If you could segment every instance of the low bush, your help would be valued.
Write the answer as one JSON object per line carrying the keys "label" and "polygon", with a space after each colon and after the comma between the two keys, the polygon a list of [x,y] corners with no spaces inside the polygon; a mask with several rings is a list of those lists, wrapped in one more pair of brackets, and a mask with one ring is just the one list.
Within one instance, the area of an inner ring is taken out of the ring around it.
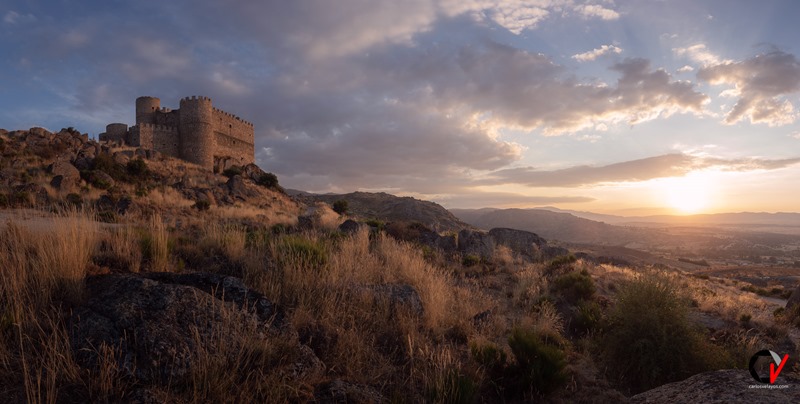
{"label": "low bush", "polygon": [[694,374],[715,368],[719,362],[727,360],[727,356],[717,347],[706,342],[704,336],[688,318],[688,301],[682,297],[669,279],[658,275],[646,274],[620,288],[616,304],[609,314],[604,326],[605,332],[600,341],[604,362],[612,374],[618,375],[618,381],[632,392],[640,392],[667,383],[683,379]]}
{"label": "low bush", "polygon": [[545,270],[546,274],[551,275],[558,272],[565,270],[567,268],[571,268],[571,265],[577,261],[577,259],[574,255],[570,254],[571,255],[560,256],[555,258],[548,263]]}
{"label": "low bush", "polygon": [[462,265],[466,267],[471,267],[477,265],[481,263],[481,257],[472,254],[468,254],[462,257]]}
{"label": "low bush", "polygon": [[585,270],[579,271],[574,271],[558,276],[553,282],[553,291],[559,293],[563,298],[572,303],[576,303],[580,300],[587,300],[592,298],[596,290],[596,288],[590,274]]}
{"label": "low bush", "polygon": [[507,340],[515,359],[515,364],[511,367],[509,376],[516,375],[517,379],[511,381],[512,385],[509,391],[525,394],[536,392],[545,394],[553,391],[560,387],[566,380],[566,355],[563,349],[556,343],[556,339],[535,331],[515,327]]}
{"label": "low bush", "polygon": [[348,211],[349,206],[348,205],[348,201],[343,199],[334,202],[332,207],[335,212],[341,215],[345,215]]}
{"label": "low bush", "polygon": [[149,169],[145,161],[140,157],[129,161],[126,166],[127,173],[134,179],[144,179],[148,177],[150,173]]}
{"label": "low bush", "polygon": [[593,330],[603,321],[603,313],[602,309],[598,303],[593,301],[587,301],[583,300],[578,303],[575,309],[575,314],[571,324],[572,329],[576,332],[583,333]]}
{"label": "low bush", "polygon": [[293,235],[287,235],[282,238],[280,246],[282,255],[282,259],[292,260],[302,266],[317,268],[324,266],[328,261],[328,254],[323,244],[317,241],[302,237]]}
{"label": "low bush", "polygon": [[198,199],[192,207],[200,211],[206,211],[210,209],[210,201],[203,199],[199,200]]}
{"label": "low bush", "polygon": [[242,168],[239,166],[233,166],[223,171],[223,175],[229,178],[230,178],[237,175],[241,175],[243,172]]}

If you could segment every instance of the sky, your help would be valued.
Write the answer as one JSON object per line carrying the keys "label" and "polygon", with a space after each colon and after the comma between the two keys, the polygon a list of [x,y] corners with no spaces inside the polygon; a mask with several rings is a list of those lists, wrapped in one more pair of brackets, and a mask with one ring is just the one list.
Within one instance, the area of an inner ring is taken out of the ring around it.
{"label": "sky", "polygon": [[71,126],[94,137],[111,122],[134,123],[136,96],[159,96],[163,107],[177,108],[180,98],[197,94],[211,97],[215,106],[255,123],[257,164],[278,175],[282,186],[313,192],[385,192],[416,197],[459,208],[553,206],[565,209],[627,215],[767,211],[800,211],[800,61],[800,1],[605,0],[453,0],[133,1],[5,1],[0,7],[0,127],[11,130],[40,126],[53,130]]}

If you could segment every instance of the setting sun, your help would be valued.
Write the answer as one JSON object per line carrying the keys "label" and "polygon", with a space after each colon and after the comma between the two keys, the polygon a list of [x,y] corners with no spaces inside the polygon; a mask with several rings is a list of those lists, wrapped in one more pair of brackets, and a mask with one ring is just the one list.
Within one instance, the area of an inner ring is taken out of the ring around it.
{"label": "setting sun", "polygon": [[674,177],[663,180],[662,188],[669,206],[680,213],[687,214],[691,214],[700,213],[709,208],[712,203],[713,182],[710,177],[710,173],[695,172],[683,177]]}

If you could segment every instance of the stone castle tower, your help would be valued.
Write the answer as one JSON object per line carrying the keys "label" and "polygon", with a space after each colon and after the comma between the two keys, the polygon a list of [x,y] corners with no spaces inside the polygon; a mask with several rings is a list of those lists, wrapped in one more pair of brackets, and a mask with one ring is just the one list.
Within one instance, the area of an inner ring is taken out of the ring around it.
{"label": "stone castle tower", "polygon": [[127,124],[115,123],[107,125],[105,133],[100,134],[99,139],[103,141],[112,141],[156,151],[194,163],[210,169],[214,167],[214,158],[225,158],[232,159],[239,165],[245,165],[254,162],[254,128],[252,123],[243,120],[236,116],[213,107],[211,98],[193,96],[184,98],[180,102],[178,109],[161,108],[159,99],[154,97],[140,97],[136,99],[136,124],[128,128]]}

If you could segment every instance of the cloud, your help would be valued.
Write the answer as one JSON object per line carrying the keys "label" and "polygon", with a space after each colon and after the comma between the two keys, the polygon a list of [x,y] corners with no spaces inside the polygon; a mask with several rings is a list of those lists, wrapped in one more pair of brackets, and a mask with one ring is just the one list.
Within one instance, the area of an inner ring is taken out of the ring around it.
{"label": "cloud", "polygon": [[32,14],[26,14],[22,15],[15,11],[9,10],[3,17],[3,22],[7,24],[11,24],[11,25],[19,23],[31,23],[36,21],[38,19]]}
{"label": "cloud", "polygon": [[572,58],[578,60],[579,62],[594,61],[599,57],[607,54],[612,53],[620,54],[623,50],[617,46],[611,45],[603,45],[599,48],[593,49],[593,50],[578,54],[572,56]]}
{"label": "cloud", "polygon": [[718,56],[710,52],[707,48],[705,44],[697,44],[682,48],[673,48],[672,50],[675,55],[681,57],[685,57],[704,66],[719,64],[728,62],[727,60],[723,60]]}
{"label": "cloud", "polygon": [[518,184],[533,187],[571,187],[596,185],[606,183],[637,182],[666,177],[681,177],[695,170],[712,169],[724,171],[735,171],[774,170],[788,167],[800,163],[800,158],[782,159],[773,160],[757,158],[726,159],[717,157],[694,156],[681,153],[675,153],[600,166],[579,166],[549,171],[538,170],[532,167],[524,167],[498,170],[487,175],[485,179],[477,182],[482,185]]}
{"label": "cloud", "polygon": [[694,69],[692,66],[686,65],[678,69],[677,70],[678,73],[686,73],[694,71]]}
{"label": "cloud", "polygon": [[724,123],[733,124],[746,119],[753,123],[765,123],[770,126],[779,126],[793,123],[797,118],[794,106],[785,96],[800,92],[800,63],[794,55],[779,51],[766,52],[739,62],[727,62],[706,66],[698,72],[698,78],[716,85],[726,84],[734,86],[734,91],[725,94],[738,96],[737,102],[727,114]]}
{"label": "cloud", "polygon": [[461,194],[457,194],[442,196],[437,196],[430,198],[448,208],[482,208],[488,206],[500,208],[507,207],[532,206],[536,206],[556,204],[577,204],[595,202],[596,198],[581,196],[532,196],[515,193],[499,192],[481,192],[471,191]]}
{"label": "cloud", "polygon": [[[457,49],[442,49],[424,50],[415,55],[405,55],[402,59],[392,58],[375,66],[382,74],[403,82],[405,88],[425,89],[436,101],[440,110],[464,110],[475,116],[481,116],[495,126],[528,130],[540,128],[548,135],[558,135],[597,127],[601,124],[609,125],[622,123],[634,124],[682,112],[700,113],[708,97],[696,91],[693,84],[681,81],[673,81],[670,75],[662,69],[653,70],[646,59],[626,59],[610,67],[621,76],[614,85],[598,82],[583,82],[568,74],[565,68],[556,64],[547,56],[495,43],[486,43],[480,46],[471,45]],[[419,97],[421,92],[411,92],[412,97]]]}
{"label": "cloud", "polygon": [[611,9],[603,7],[604,6],[593,4],[588,4],[584,5],[579,5],[575,7],[575,11],[579,13],[582,17],[587,18],[599,18],[605,20],[615,20],[620,17],[619,13]]}

